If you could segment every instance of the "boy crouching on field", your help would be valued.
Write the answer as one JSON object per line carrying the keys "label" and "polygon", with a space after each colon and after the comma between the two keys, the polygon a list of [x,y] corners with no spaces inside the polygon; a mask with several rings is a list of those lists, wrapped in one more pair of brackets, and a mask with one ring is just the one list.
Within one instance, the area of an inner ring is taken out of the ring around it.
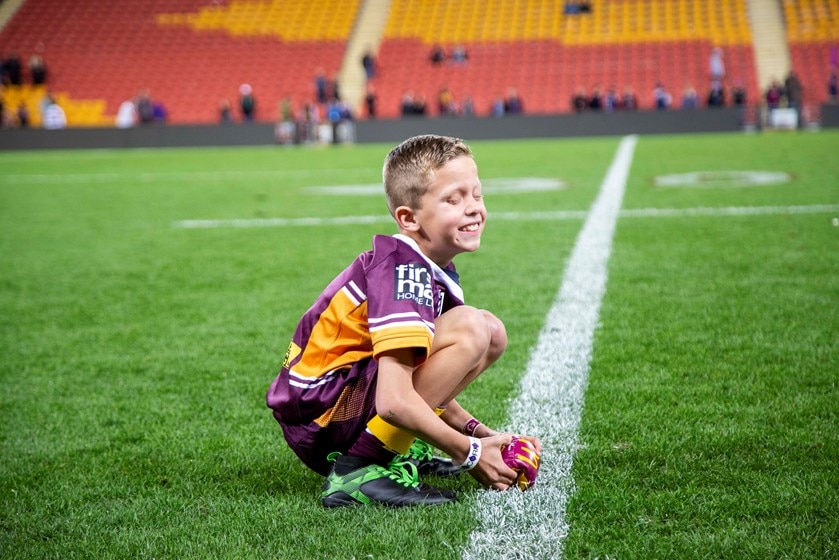
{"label": "boy crouching on field", "polygon": [[[503,323],[489,312],[466,306],[453,262],[455,255],[478,250],[487,215],[476,165],[469,147],[460,139],[428,135],[410,138],[391,151],[384,162],[383,177],[388,206],[400,234],[374,236],[372,250],[362,254],[329,285],[300,320],[280,372],[267,393],[267,403],[282,428],[288,444],[307,466],[326,477],[320,500],[326,508],[378,502],[390,506],[445,503],[456,499],[453,492],[419,483],[417,473],[454,474],[466,470],[483,485],[503,491],[513,484],[517,474],[503,462],[500,450],[513,436],[483,426],[455,398],[505,351],[507,340]],[[451,456],[451,460],[431,456],[429,443]]]}

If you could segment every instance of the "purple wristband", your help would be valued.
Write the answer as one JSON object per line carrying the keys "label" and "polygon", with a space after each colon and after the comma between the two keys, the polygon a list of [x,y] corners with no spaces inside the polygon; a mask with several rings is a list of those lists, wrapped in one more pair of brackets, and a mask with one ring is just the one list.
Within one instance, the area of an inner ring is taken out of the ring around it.
{"label": "purple wristband", "polygon": [[469,436],[474,436],[476,430],[479,425],[481,425],[481,422],[474,418],[471,418],[465,425],[463,429],[463,433]]}

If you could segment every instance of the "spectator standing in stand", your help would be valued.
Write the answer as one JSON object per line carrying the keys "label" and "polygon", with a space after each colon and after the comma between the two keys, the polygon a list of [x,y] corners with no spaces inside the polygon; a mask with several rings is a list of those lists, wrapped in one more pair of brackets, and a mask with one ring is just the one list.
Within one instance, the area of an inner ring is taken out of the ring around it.
{"label": "spectator standing in stand", "polygon": [[239,91],[240,96],[239,103],[243,121],[246,122],[251,122],[255,119],[256,109],[256,99],[255,99],[252,86],[247,83],[245,83],[240,86]]}
{"label": "spectator standing in stand", "polygon": [[638,105],[637,98],[632,87],[628,85],[624,90],[623,97],[622,95],[621,105],[623,110],[634,111],[638,109]]}
{"label": "spectator standing in stand", "polygon": [[339,75],[336,71],[331,80],[328,81],[328,101],[335,102],[341,101],[340,84]]}
{"label": "spectator standing in stand", "polygon": [[793,109],[800,110],[803,99],[803,87],[796,73],[791,70],[785,80],[784,88],[787,99],[788,106]]}
{"label": "spectator standing in stand", "polygon": [[717,107],[723,107],[725,104],[725,92],[721,82],[717,80],[713,81],[709,90],[707,101],[707,106],[712,108]]}
{"label": "spectator standing in stand", "polygon": [[362,65],[364,69],[367,81],[373,80],[375,78],[376,70],[376,60],[370,48],[368,48],[365,52],[362,58]]}
{"label": "spectator standing in stand", "polygon": [[725,66],[723,58],[723,50],[719,47],[714,47],[711,52],[709,59],[709,69],[710,79],[713,81],[722,81],[725,76]]}
{"label": "spectator standing in stand", "polygon": [[157,124],[165,124],[167,119],[168,113],[165,106],[162,101],[158,100],[153,101],[153,122]]}
{"label": "spectator standing in stand", "polygon": [[462,115],[465,117],[470,117],[474,116],[474,102],[471,96],[467,95],[464,99],[462,106]]}
{"label": "spectator standing in stand", "polygon": [[18,108],[17,113],[18,126],[21,128],[28,128],[30,123],[30,118],[28,109],[25,103],[21,102]]}
{"label": "spectator standing in stand", "polygon": [[373,83],[368,83],[366,87],[365,100],[365,104],[367,112],[367,117],[370,119],[376,119],[377,101],[377,97]]}
{"label": "spectator standing in stand", "polygon": [[233,114],[231,102],[229,99],[225,98],[219,102],[219,122],[223,124],[233,123]]}
{"label": "spectator standing in stand", "polygon": [[448,87],[444,85],[440,89],[437,96],[438,114],[442,116],[452,116],[456,114],[456,108],[454,100],[454,95]]}
{"label": "spectator standing in stand", "polygon": [[520,115],[524,113],[523,101],[517,89],[513,87],[509,87],[504,102],[504,113],[507,115]]}
{"label": "spectator standing in stand", "polygon": [[19,86],[23,84],[23,76],[22,65],[20,57],[17,52],[10,52],[6,59],[3,62],[3,81],[4,85],[10,85]]}
{"label": "spectator standing in stand", "polygon": [[777,79],[773,79],[765,95],[766,104],[769,109],[775,109],[780,107],[780,103],[783,96],[782,86]]}
{"label": "spectator standing in stand", "polygon": [[31,81],[34,86],[42,85],[46,83],[48,74],[46,65],[43,59],[39,54],[36,53],[31,55],[28,63],[29,67]]}
{"label": "spectator standing in stand", "polygon": [[693,110],[698,108],[698,95],[695,89],[688,83],[682,91],[681,108],[687,110]]}
{"label": "spectator standing in stand", "polygon": [[464,45],[458,45],[453,48],[451,56],[451,61],[455,64],[461,65],[466,63],[468,60],[468,53]]}
{"label": "spectator standing in stand", "polygon": [[619,110],[621,107],[621,101],[615,86],[611,86],[604,97],[603,102],[603,107],[605,111],[610,113]]}
{"label": "spectator standing in stand", "polygon": [[598,112],[602,109],[602,94],[601,89],[599,84],[593,87],[592,92],[588,100],[588,109],[593,111]]}
{"label": "spectator standing in stand", "polygon": [[275,126],[275,138],[279,144],[290,145],[298,142],[294,112],[291,97],[285,96],[280,101],[278,107],[278,120]]}
{"label": "spectator standing in stand", "polygon": [[154,109],[152,100],[148,89],[142,89],[137,96],[136,106],[138,118],[138,122],[143,125],[147,125],[154,122]]}
{"label": "spectator standing in stand", "polygon": [[120,104],[115,120],[115,124],[117,128],[129,128],[135,126],[138,119],[136,105],[132,99],[127,99]]}
{"label": "spectator standing in stand", "polygon": [[584,111],[588,108],[588,102],[586,89],[582,87],[578,87],[572,97],[571,103],[572,107],[575,112],[580,113]]}
{"label": "spectator standing in stand", "polygon": [[656,86],[653,93],[654,100],[654,104],[657,110],[665,110],[669,109],[672,103],[672,96],[660,81]]}
{"label": "spectator standing in stand", "polygon": [[737,80],[732,90],[732,101],[734,106],[739,107],[745,107],[747,100],[747,93],[742,81],[743,80]]}
{"label": "spectator standing in stand", "polygon": [[66,116],[64,111],[57,103],[52,95],[48,95],[48,101],[44,110],[43,119],[43,128],[51,130],[66,128],[67,124]]}
{"label": "spectator standing in stand", "polygon": [[503,117],[505,113],[505,108],[504,99],[501,97],[495,97],[492,102],[490,112],[493,117]]}
{"label": "spectator standing in stand", "polygon": [[324,69],[318,66],[315,73],[315,78],[314,82],[315,86],[315,94],[317,103],[323,104],[328,101],[327,91],[328,87],[327,80]]}
{"label": "spectator standing in stand", "polygon": [[444,50],[438,45],[434,45],[429,56],[430,63],[434,65],[439,65],[443,63],[446,57]]}
{"label": "spectator standing in stand", "polygon": [[798,125],[802,127],[803,121],[803,87],[796,73],[791,70],[785,80],[784,84],[784,88],[787,99],[788,106],[796,112]]}

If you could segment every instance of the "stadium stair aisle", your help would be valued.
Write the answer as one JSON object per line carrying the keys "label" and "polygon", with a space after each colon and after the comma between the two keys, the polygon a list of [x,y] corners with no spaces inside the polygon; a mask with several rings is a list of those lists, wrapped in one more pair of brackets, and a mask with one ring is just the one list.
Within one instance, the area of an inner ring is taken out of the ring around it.
{"label": "stadium stair aisle", "polygon": [[26,0],[5,0],[0,3],[0,30],[2,30],[25,1]]}
{"label": "stadium stair aisle", "polygon": [[353,110],[357,114],[363,114],[362,105],[366,92],[366,75],[360,61],[368,48],[374,53],[378,52],[391,4],[391,0],[364,0],[358,12],[354,27],[347,44],[340,72],[340,89],[343,99]]}
{"label": "stadium stair aisle", "polygon": [[789,50],[785,36],[783,16],[779,2],[775,0],[748,0],[749,8],[749,15],[752,31],[758,86],[761,92],[766,91],[773,80],[784,80],[791,67],[791,63]]}

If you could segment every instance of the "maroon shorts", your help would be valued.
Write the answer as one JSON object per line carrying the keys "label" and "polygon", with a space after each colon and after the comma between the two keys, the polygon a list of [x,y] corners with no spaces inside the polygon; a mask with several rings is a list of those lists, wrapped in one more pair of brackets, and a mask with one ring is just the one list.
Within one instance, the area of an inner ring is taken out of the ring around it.
{"label": "maroon shorts", "polygon": [[378,361],[369,359],[354,364],[351,368],[336,373],[344,379],[343,388],[335,403],[316,419],[304,422],[284,418],[281,410],[274,409],[274,415],[281,426],[287,443],[299,458],[311,469],[325,476],[329,473],[331,466],[327,459],[327,455],[335,451],[346,453],[364,430],[368,422],[375,414],[375,395]]}

